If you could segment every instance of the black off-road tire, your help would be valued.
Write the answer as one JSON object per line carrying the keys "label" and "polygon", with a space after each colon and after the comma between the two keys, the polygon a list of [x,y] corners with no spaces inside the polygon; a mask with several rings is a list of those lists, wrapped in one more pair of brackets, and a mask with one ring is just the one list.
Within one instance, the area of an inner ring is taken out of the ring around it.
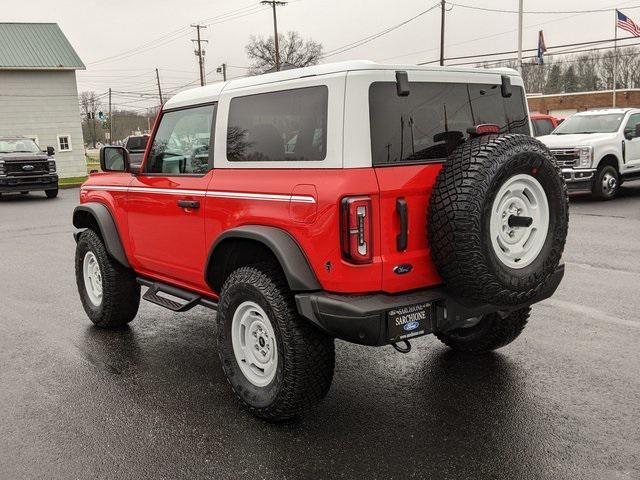
{"label": "black off-road tire", "polygon": [[[432,194],[428,215],[428,236],[432,258],[446,285],[463,297],[494,305],[519,305],[536,296],[542,289],[559,264],[564,248],[568,226],[568,199],[566,186],[553,156],[543,144],[532,137],[517,134],[480,136],[457,147],[439,174]],[[501,186],[510,178],[519,174],[526,174],[536,179],[543,187],[549,208],[549,224],[547,236],[537,257],[524,268],[511,268],[499,260],[493,249],[489,232],[493,202]]]}
{"label": "black off-road tire", "polygon": [[[277,266],[265,263],[238,268],[226,280],[222,288],[217,316],[218,321],[217,340],[218,353],[224,373],[235,394],[245,408],[253,414],[268,421],[276,422],[299,417],[316,404],[327,394],[333,378],[335,359],[334,339],[322,333],[298,315],[293,298],[281,269]],[[278,352],[278,359],[275,376],[267,386],[259,387],[250,382],[243,373],[234,354],[232,339],[232,321],[236,309],[245,301],[253,301],[262,308],[269,318],[275,333]]]}
{"label": "black off-road tire", "polygon": [[58,189],[57,188],[55,189],[45,190],[45,195],[46,193],[47,198],[53,198],[57,197],[58,193]]}
{"label": "black off-road tire", "polygon": [[[75,264],[76,282],[81,301],[85,311],[92,322],[97,326],[103,328],[114,328],[123,326],[132,321],[136,316],[140,302],[140,286],[136,281],[136,277],[133,271],[123,266],[110,256],[100,236],[91,229],[87,229],[81,233],[76,247]],[[94,305],[89,297],[85,286],[83,272],[83,263],[85,256],[88,252],[92,252],[97,259],[102,278],[102,299],[99,306]]]}
{"label": "black off-road tire", "polygon": [[[602,165],[597,171],[595,175],[592,192],[595,199],[605,201],[614,199],[617,195],[621,184],[620,176],[616,168],[611,165]],[[610,175],[614,179],[615,183],[614,187],[604,185],[606,175]]]}
{"label": "black off-road tire", "polygon": [[527,323],[531,309],[528,307],[511,312],[506,318],[501,318],[499,314],[495,313],[484,315],[478,323],[472,326],[449,331],[436,333],[436,337],[445,344],[456,351],[471,353],[483,353],[500,348],[514,341],[522,332]]}

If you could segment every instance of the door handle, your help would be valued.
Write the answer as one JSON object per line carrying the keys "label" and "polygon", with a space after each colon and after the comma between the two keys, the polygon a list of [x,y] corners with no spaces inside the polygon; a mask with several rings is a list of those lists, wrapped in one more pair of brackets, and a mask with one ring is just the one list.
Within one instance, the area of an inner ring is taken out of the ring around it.
{"label": "door handle", "polygon": [[400,232],[396,238],[398,251],[404,251],[407,249],[408,241],[408,208],[406,200],[403,198],[396,198],[396,210],[399,216],[400,220]]}
{"label": "door handle", "polygon": [[178,200],[177,203],[178,207],[187,209],[198,209],[200,206],[200,202],[195,200],[187,200],[181,199],[183,200]]}

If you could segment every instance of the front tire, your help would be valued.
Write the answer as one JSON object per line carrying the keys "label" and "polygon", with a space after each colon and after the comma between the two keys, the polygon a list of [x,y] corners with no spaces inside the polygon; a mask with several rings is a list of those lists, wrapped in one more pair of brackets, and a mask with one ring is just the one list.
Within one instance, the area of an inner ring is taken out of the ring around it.
{"label": "front tire", "polygon": [[140,286],[137,282],[133,271],[123,266],[110,256],[102,240],[94,231],[88,229],[81,233],[76,249],[75,263],[76,281],[78,290],[82,304],[90,320],[97,326],[103,328],[115,328],[125,325],[134,319],[138,311],[140,300]]}
{"label": "front tire", "polygon": [[614,199],[619,190],[620,184],[620,178],[617,169],[611,165],[605,165],[598,169],[593,187],[593,195],[596,199],[604,201]]}
{"label": "front tire", "polygon": [[514,341],[522,332],[527,323],[531,309],[527,307],[512,312],[503,319],[498,313],[487,314],[477,319],[477,323],[473,323],[468,326],[445,332],[436,333],[436,337],[445,344],[454,350],[469,353],[483,353],[500,348]]}
{"label": "front tire", "polygon": [[234,392],[244,407],[257,416],[269,421],[281,421],[298,417],[321,400],[327,394],[332,381],[335,362],[334,340],[301,319],[297,313],[294,300],[283,274],[278,267],[268,264],[259,264],[236,269],[223,284],[218,312],[218,354],[226,377]]}
{"label": "front tire", "polygon": [[45,190],[45,195],[46,193],[47,198],[53,198],[57,197],[58,193],[58,189],[57,188],[55,189]]}

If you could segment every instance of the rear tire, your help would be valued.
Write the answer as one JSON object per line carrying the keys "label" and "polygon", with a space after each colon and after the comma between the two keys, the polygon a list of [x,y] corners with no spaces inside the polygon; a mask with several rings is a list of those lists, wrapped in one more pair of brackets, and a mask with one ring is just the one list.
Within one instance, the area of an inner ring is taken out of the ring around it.
{"label": "rear tire", "polygon": [[593,195],[596,199],[605,201],[614,199],[619,190],[620,184],[620,177],[616,168],[611,165],[605,165],[597,170],[594,181],[593,190]]}
{"label": "rear tire", "polygon": [[82,304],[90,320],[97,326],[103,328],[115,328],[125,325],[134,319],[138,311],[140,300],[140,286],[136,281],[136,277],[133,271],[123,266],[110,256],[106,249],[102,240],[94,231],[88,229],[81,233],[77,244],[75,260],[76,282]]}
{"label": "rear tire", "polygon": [[53,198],[57,197],[58,193],[58,189],[52,189],[50,190],[45,190],[45,195],[46,193],[47,198]]}
{"label": "rear tire", "polygon": [[281,421],[298,417],[321,400],[327,394],[332,381],[335,362],[334,340],[299,317],[295,306],[295,302],[282,272],[278,266],[263,263],[236,269],[226,280],[222,289],[217,317],[218,321],[217,346],[223,370],[231,387],[243,406],[253,414],[268,421]]}
{"label": "rear tire", "polygon": [[483,353],[500,348],[514,341],[522,332],[527,323],[531,309],[528,307],[511,312],[506,318],[501,318],[499,314],[493,313],[482,316],[477,324],[441,333],[436,333],[436,337],[445,344],[454,350],[469,353]]}

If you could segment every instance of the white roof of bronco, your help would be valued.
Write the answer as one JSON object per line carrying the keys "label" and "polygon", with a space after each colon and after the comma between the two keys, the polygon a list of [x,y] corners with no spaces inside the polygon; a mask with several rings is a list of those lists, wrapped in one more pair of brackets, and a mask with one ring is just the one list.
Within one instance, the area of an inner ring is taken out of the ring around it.
{"label": "white roof of bronco", "polygon": [[267,74],[245,77],[224,82],[219,82],[209,85],[186,90],[175,95],[164,105],[165,109],[180,107],[215,101],[223,90],[230,90],[270,83],[274,83],[298,78],[323,75],[349,71],[368,70],[379,70],[430,71],[441,71],[467,73],[471,74],[480,73],[496,73],[519,77],[518,71],[508,68],[487,69],[481,68],[457,67],[424,66],[405,64],[396,65],[392,64],[381,64],[371,61],[359,60],[322,64],[308,67],[291,69]]}

